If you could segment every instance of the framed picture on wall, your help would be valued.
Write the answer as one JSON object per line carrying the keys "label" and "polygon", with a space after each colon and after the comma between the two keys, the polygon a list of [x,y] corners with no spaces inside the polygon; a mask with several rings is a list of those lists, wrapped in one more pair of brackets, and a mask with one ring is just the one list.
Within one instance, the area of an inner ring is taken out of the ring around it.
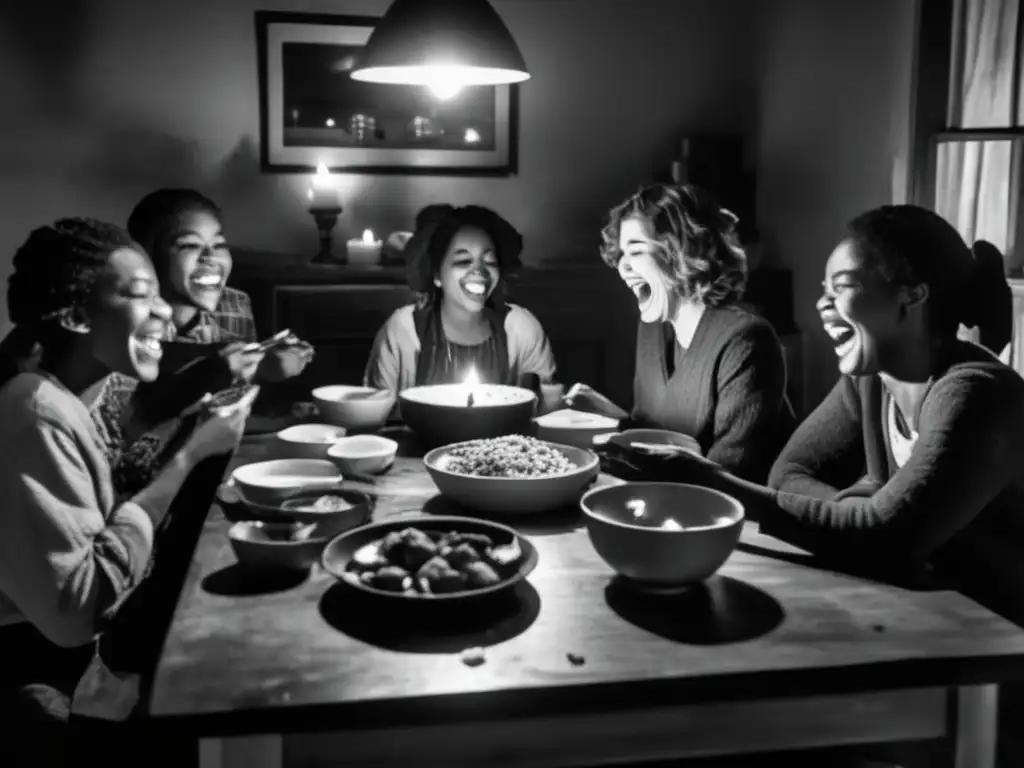
{"label": "framed picture on wall", "polygon": [[323,163],[333,171],[372,174],[474,175],[507,176],[516,173],[518,85],[469,87],[453,93],[436,92],[426,87],[369,83],[352,80],[350,74],[376,23],[377,18],[262,11],[256,13],[260,100],[260,137],[262,170],[272,172],[301,172]]}

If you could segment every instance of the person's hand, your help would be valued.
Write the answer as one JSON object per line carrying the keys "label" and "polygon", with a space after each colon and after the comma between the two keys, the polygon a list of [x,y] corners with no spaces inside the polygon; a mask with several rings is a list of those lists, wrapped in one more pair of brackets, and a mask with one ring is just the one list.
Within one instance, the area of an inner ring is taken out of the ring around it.
{"label": "person's hand", "polygon": [[563,399],[565,406],[580,411],[595,413],[620,421],[628,417],[628,413],[588,385],[581,383],[576,383],[569,390]]}
{"label": "person's hand", "polygon": [[236,382],[240,381],[251,382],[266,354],[260,350],[245,351],[247,345],[243,342],[230,342],[218,351],[218,355],[230,373],[232,381]]}
{"label": "person's hand", "polygon": [[296,338],[281,345],[269,349],[259,365],[257,376],[260,381],[270,383],[278,382],[298,376],[313,359],[315,355],[315,348],[310,344]]}
{"label": "person's hand", "polygon": [[648,445],[640,443],[627,443],[614,437],[594,447],[601,457],[604,471],[627,480],[636,480],[685,483],[713,487],[722,470],[718,464],[690,451],[672,445]]}
{"label": "person's hand", "polygon": [[197,464],[210,457],[230,453],[237,449],[243,435],[250,408],[248,404],[212,409],[209,418],[197,426],[186,442],[184,449],[193,463]]}

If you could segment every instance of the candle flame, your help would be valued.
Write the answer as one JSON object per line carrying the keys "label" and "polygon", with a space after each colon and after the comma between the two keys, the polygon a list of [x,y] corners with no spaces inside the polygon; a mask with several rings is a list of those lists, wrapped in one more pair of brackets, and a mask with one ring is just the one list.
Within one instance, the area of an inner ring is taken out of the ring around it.
{"label": "candle flame", "polygon": [[480,378],[476,371],[475,366],[471,366],[464,380],[464,384],[468,387],[476,387],[480,385]]}
{"label": "candle flame", "polygon": [[372,245],[375,241],[374,240],[374,235],[372,230],[368,229],[364,231],[362,237],[363,243]]}
{"label": "candle flame", "polygon": [[324,177],[330,175],[330,171],[325,163],[319,163],[316,167],[316,172],[317,176]]}

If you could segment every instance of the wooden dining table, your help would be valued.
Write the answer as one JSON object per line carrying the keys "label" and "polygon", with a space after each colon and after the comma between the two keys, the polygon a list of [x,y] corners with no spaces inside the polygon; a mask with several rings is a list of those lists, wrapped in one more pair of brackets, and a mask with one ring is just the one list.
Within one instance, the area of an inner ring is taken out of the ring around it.
{"label": "wooden dining table", "polygon": [[[508,598],[458,611],[424,608],[406,613],[358,595],[321,570],[288,578],[246,572],[237,565],[226,534],[231,522],[217,503],[209,510],[148,693],[148,715],[157,723],[199,732],[201,768],[308,766],[580,766],[886,742],[945,740],[958,768],[994,767],[998,685],[1024,676],[1024,631],[955,591],[906,589],[823,568],[806,553],[763,535],[748,522],[739,547],[715,577],[683,594],[662,597],[639,592],[617,577],[593,550],[579,510],[514,518],[510,523],[531,540],[539,555],[538,567]],[[403,450],[390,472],[358,486],[375,496],[374,520],[460,513],[439,494],[415,449],[403,438]],[[234,464],[274,457],[272,438],[243,443]],[[470,663],[463,650],[481,648],[483,663]]]}

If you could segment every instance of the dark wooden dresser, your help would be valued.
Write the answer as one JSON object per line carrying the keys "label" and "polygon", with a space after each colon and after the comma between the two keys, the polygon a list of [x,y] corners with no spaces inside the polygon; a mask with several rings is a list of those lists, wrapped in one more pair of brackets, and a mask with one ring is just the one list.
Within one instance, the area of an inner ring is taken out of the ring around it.
{"label": "dark wooden dresser", "polygon": [[[317,347],[316,359],[301,377],[280,387],[279,397],[307,398],[310,388],[327,384],[360,384],[375,334],[394,310],[414,300],[405,283],[404,267],[366,267],[309,264],[308,257],[234,250],[235,266],[231,283],[251,296],[261,338],[287,327]],[[523,269],[510,284],[509,298],[535,314],[549,336],[558,366],[557,379],[569,385],[577,381],[587,383],[628,409],[632,403],[632,376],[638,313],[634,298],[622,285],[616,273],[596,260],[592,263]],[[755,273],[747,297],[774,323],[796,365],[799,353],[787,299],[790,281],[788,272]],[[795,398],[803,377],[790,372]]]}

